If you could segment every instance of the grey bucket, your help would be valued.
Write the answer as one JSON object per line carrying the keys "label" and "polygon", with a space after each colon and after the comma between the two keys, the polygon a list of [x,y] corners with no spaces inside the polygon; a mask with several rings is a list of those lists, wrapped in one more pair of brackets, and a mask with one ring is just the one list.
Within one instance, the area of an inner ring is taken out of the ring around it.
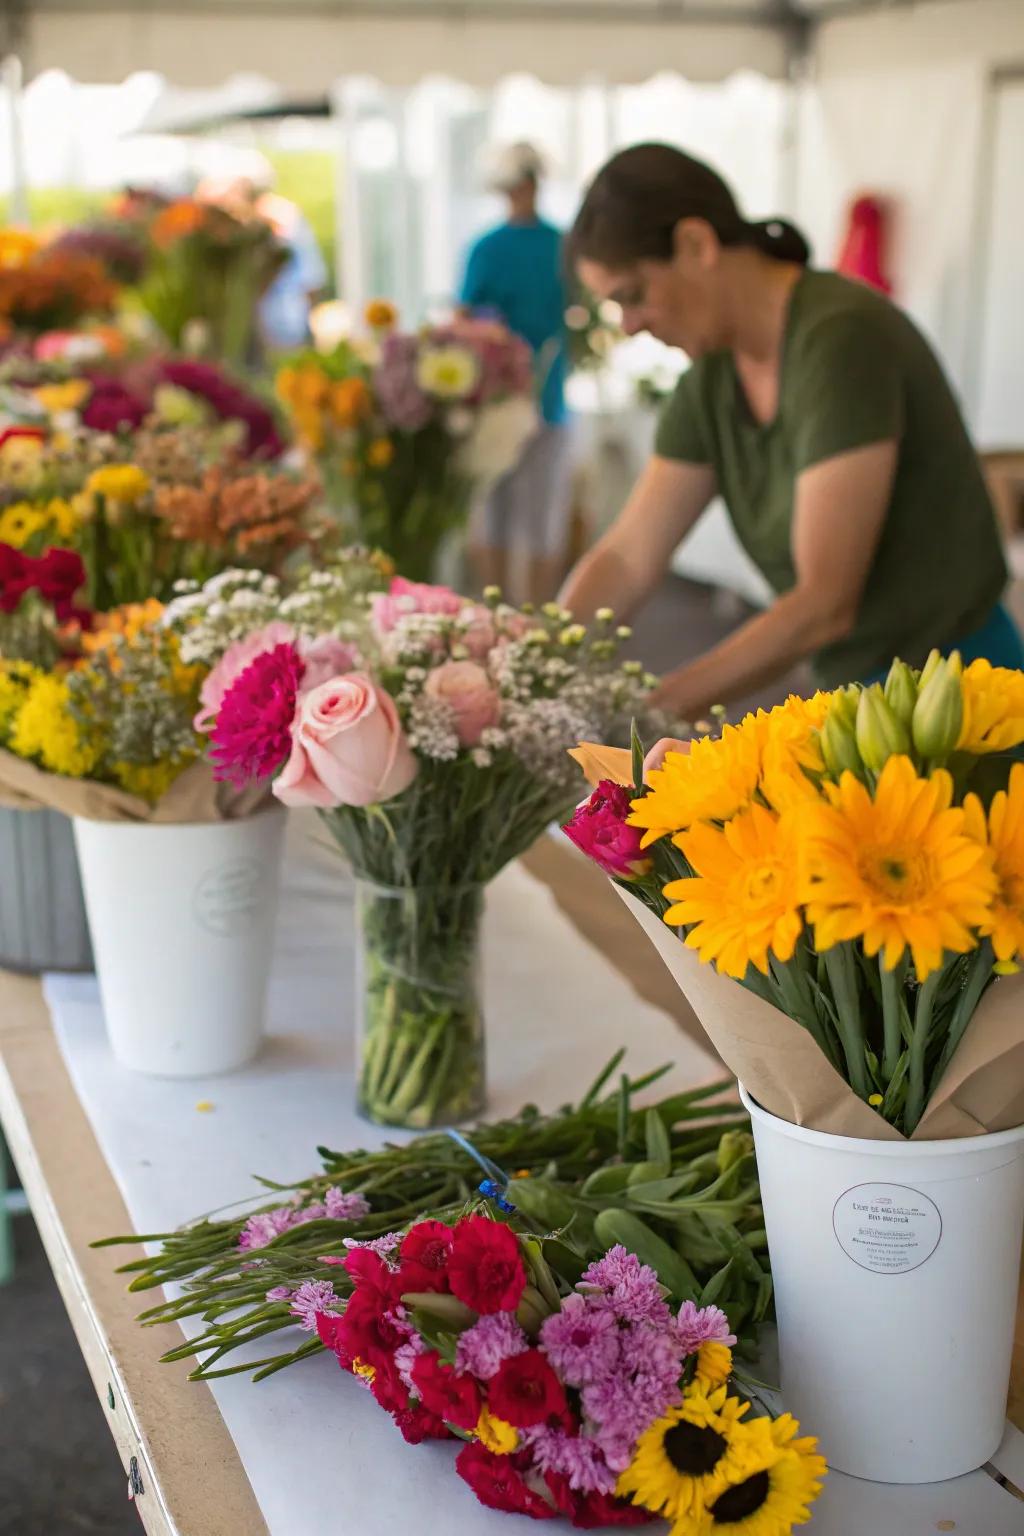
{"label": "grey bucket", "polygon": [[71,821],[57,812],[46,810],[24,811],[0,808],[0,967],[33,974],[47,970],[86,971],[94,969]]}

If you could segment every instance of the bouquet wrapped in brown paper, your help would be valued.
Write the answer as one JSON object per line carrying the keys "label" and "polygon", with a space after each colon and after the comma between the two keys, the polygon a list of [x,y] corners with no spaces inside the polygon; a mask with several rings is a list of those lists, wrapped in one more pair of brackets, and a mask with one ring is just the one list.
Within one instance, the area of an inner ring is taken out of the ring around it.
{"label": "bouquet wrapped in brown paper", "polygon": [[842,689],[752,715],[713,738],[680,745],[643,781],[642,756],[588,744],[575,754],[595,792],[565,829],[610,875],[697,1013],[722,1058],[761,1107],[793,1124],[852,1138],[929,1140],[974,1136],[1024,1124],[1024,978],[1016,974],[1024,941],[1024,767],[1005,754],[1024,741],[1024,674],[935,654],[920,674],[896,662],[884,687]]}

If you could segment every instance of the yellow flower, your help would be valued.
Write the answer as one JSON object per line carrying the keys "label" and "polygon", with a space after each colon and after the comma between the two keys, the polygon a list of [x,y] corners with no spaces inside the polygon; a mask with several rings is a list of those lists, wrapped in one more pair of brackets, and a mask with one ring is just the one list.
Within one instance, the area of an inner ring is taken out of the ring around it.
{"label": "yellow flower", "polygon": [[367,463],[370,467],[379,469],[386,468],[392,461],[394,457],[394,446],[392,440],[386,437],[381,437],[373,440],[368,446],[366,454]]}
{"label": "yellow flower", "polygon": [[501,1456],[512,1454],[517,1450],[519,1442],[518,1432],[513,1426],[495,1415],[485,1406],[481,1410],[475,1431],[476,1437],[486,1449],[496,1455]]}
{"label": "yellow flower", "polygon": [[16,548],[22,548],[38,533],[47,527],[50,521],[46,511],[25,501],[11,504],[0,515],[0,543],[5,543]]}
{"label": "yellow flower", "polygon": [[1008,789],[997,793],[991,803],[987,820],[981,803],[976,795],[967,795],[964,803],[965,823],[968,834],[981,844],[987,844],[993,857],[997,888],[989,918],[980,927],[981,934],[991,937],[996,959],[1001,964],[1012,963],[1024,950],[1024,765],[1017,763],[1011,770]]}
{"label": "yellow flower", "polygon": [[40,248],[41,243],[38,237],[29,231],[11,226],[0,229],[0,268],[19,268],[27,264]]}
{"label": "yellow flower", "polygon": [[87,479],[85,490],[95,496],[101,496],[108,500],[123,503],[133,503],[139,501],[150,491],[150,477],[139,467],[129,464],[113,464],[93,471]]}
{"label": "yellow flower", "polygon": [[679,1522],[698,1520],[704,1514],[707,1494],[742,1480],[759,1469],[772,1450],[767,1420],[741,1422],[749,1407],[720,1389],[709,1395],[688,1389],[682,1404],[672,1409],[639,1437],[631,1464],[618,1478],[616,1493],[636,1505]]}
{"label": "yellow flower", "polygon": [[71,379],[61,383],[38,386],[33,392],[35,400],[49,415],[57,415],[77,410],[90,395],[92,387],[87,380]]}
{"label": "yellow flower", "polygon": [[1024,672],[1012,669],[993,667],[987,660],[977,659],[966,668],[961,679],[963,698],[963,721],[956,750],[977,754],[1005,751],[1024,742]]}
{"label": "yellow flower", "polygon": [[795,804],[819,797],[817,782],[826,771],[818,734],[828,715],[831,695],[819,692],[809,699],[791,696],[786,702],[767,713],[759,712],[755,718],[761,737],[762,766],[760,789],[765,799],[780,813]]}
{"label": "yellow flower", "polygon": [[43,673],[33,682],[18,714],[10,740],[11,750],[18,756],[39,760],[44,768],[56,773],[72,777],[86,777],[99,759],[98,747],[83,738],[80,728],[70,713],[67,683],[55,675]]}
{"label": "yellow flower", "polygon": [[82,647],[86,654],[90,655],[109,648],[117,638],[122,637],[130,641],[135,639],[142,630],[159,625],[164,611],[164,605],[154,598],[149,598],[145,602],[125,604],[104,614],[96,616],[93,631],[82,634]]}
{"label": "yellow flower", "polygon": [[352,1363],[352,1373],[372,1383],[376,1375],[376,1368],[356,1356]]}
{"label": "yellow flower", "polygon": [[38,483],[42,472],[43,441],[38,435],[19,435],[8,438],[0,447],[0,482],[5,482],[20,489],[31,489]]}
{"label": "yellow flower", "polygon": [[990,853],[966,832],[964,810],[951,807],[952,779],[943,769],[919,780],[908,757],[894,756],[885,765],[872,798],[865,786],[850,773],[844,773],[838,785],[825,784],[829,802],[803,808],[801,823],[803,893],[819,952],[848,940],[861,939],[869,957],[884,951],[885,968],[892,970],[909,947],[919,980],[941,965],[944,950],[963,954],[976,946],[975,930],[988,922],[995,885]]}
{"label": "yellow flower", "polygon": [[5,741],[14,724],[17,715],[32,684],[44,674],[40,669],[25,661],[0,659],[0,742]]}
{"label": "yellow flower", "polygon": [[78,518],[71,504],[63,498],[54,498],[47,504],[46,511],[55,528],[58,539],[63,542],[72,539],[78,527]]}
{"label": "yellow flower", "polygon": [[738,727],[726,726],[720,739],[702,738],[692,741],[687,752],[668,752],[663,767],[650,773],[648,794],[632,802],[628,824],[645,829],[641,844],[643,849],[667,834],[682,831],[699,821],[726,821],[750,802],[759,781],[762,757],[754,717],[750,717]]}
{"label": "yellow flower", "polygon": [[397,322],[398,314],[396,306],[389,301],[382,299],[375,299],[368,302],[364,310],[364,322],[373,330],[388,330],[394,327]]}
{"label": "yellow flower", "polygon": [[697,1354],[694,1380],[699,1388],[705,1393],[709,1393],[727,1382],[732,1372],[733,1357],[730,1347],[716,1340],[709,1340],[701,1344]]}
{"label": "yellow flower", "polygon": [[817,1441],[810,1437],[797,1438],[799,1427],[789,1414],[783,1414],[777,1421],[757,1420],[755,1424],[768,1424],[767,1442],[762,1444],[762,1466],[752,1467],[745,1477],[734,1481],[723,1475],[717,1485],[708,1489],[705,1512],[695,1525],[687,1529],[685,1536],[789,1536],[794,1527],[811,1521],[810,1507],[821,1493],[821,1482],[828,1470],[826,1462],[816,1449]]}
{"label": "yellow flower", "polygon": [[465,347],[450,345],[425,348],[419,359],[417,369],[417,384],[427,394],[446,400],[461,399],[468,395],[475,385],[479,376],[479,364],[475,355]]}
{"label": "yellow flower", "polygon": [[114,776],[119,786],[129,793],[154,804],[164,795],[178,776],[195,758],[187,757],[151,764],[136,764],[117,760],[111,765]]}
{"label": "yellow flower", "polygon": [[801,930],[798,866],[794,836],[796,813],[781,818],[760,805],[752,804],[720,829],[703,823],[673,838],[695,871],[696,876],[668,883],[663,892],[674,904],[663,917],[669,926],[694,926],[684,942],[698,951],[702,962],[714,961],[721,972],[740,979],[751,964],[767,975],[769,950],[783,963],[791,958]]}

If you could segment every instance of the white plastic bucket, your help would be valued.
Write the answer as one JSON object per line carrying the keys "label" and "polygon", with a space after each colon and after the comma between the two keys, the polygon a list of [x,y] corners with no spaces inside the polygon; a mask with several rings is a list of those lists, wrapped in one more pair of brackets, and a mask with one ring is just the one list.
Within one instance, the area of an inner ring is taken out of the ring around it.
{"label": "white plastic bucket", "polygon": [[949,1479],[979,1468],[995,1453],[1003,1437],[1020,1271],[1024,1197],[1024,1128],[955,1140],[896,1143],[834,1136],[790,1124],[765,1111],[740,1090],[751,1116],[775,1289],[783,1403],[819,1441],[834,1468],[874,1482],[924,1483]]}
{"label": "white plastic bucket", "polygon": [[221,822],[183,825],[97,821],[75,818],[74,828],[105,1020],[113,1054],[127,1068],[156,1076],[189,1078],[230,1071],[254,1057],[262,1041],[286,811],[275,808],[253,817]]}

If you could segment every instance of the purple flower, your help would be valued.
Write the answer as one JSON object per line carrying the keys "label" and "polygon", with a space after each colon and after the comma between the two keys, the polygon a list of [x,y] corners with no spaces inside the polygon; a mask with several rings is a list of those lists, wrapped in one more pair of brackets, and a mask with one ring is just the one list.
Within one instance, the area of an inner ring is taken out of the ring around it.
{"label": "purple flower", "polygon": [[630,1379],[619,1376],[611,1376],[584,1389],[582,1396],[584,1413],[594,1426],[592,1433],[610,1467],[617,1472],[622,1472],[632,1459],[637,1439],[670,1408],[681,1400],[682,1394],[677,1383],[669,1385],[660,1377],[641,1374]]}
{"label": "purple flower", "polygon": [[616,1316],[622,1321],[633,1322],[645,1321],[659,1325],[667,1324],[670,1316],[669,1309],[663,1299],[655,1272],[620,1245],[616,1245],[585,1271],[577,1288],[581,1291],[599,1292]]}
{"label": "purple flower", "polygon": [[293,1295],[293,1291],[291,1287],[284,1285],[280,1285],[272,1288],[266,1292],[266,1299],[270,1301],[287,1300]]}
{"label": "purple flower", "polygon": [[480,1380],[488,1380],[495,1375],[505,1360],[522,1353],[530,1347],[525,1334],[511,1313],[499,1312],[482,1316],[476,1323],[460,1335],[456,1349],[456,1368],[461,1372],[469,1374]]}
{"label": "purple flower", "polygon": [[369,1214],[371,1205],[361,1193],[346,1193],[336,1187],[329,1187],[325,1193],[326,1215],[332,1220],[357,1220]]}
{"label": "purple flower", "polygon": [[703,1343],[714,1341],[731,1347],[737,1343],[736,1336],[732,1334],[726,1314],[715,1305],[700,1309],[690,1300],[683,1303],[672,1325],[684,1356],[696,1354]]}
{"label": "purple flower", "polygon": [[302,1219],[294,1206],[285,1206],[272,1211],[257,1213],[247,1220],[238,1240],[238,1247],[243,1250],[248,1250],[267,1246],[279,1235],[293,1226]]}
{"label": "purple flower", "polygon": [[414,432],[423,428],[429,421],[433,412],[432,403],[416,382],[416,369],[419,352],[419,340],[414,336],[394,333],[383,339],[380,361],[374,375],[374,388],[388,424],[401,431]]}
{"label": "purple flower", "polygon": [[[371,1240],[360,1240],[350,1237],[343,1238],[343,1246],[348,1249],[365,1248],[387,1261],[403,1241],[404,1232],[391,1232]],[[340,1263],[345,1261],[333,1258],[329,1261]],[[321,1262],[328,1262],[325,1257]]]}
{"label": "purple flower", "polygon": [[236,384],[214,365],[193,359],[170,359],[162,365],[161,374],[163,380],[207,401],[221,420],[237,420],[243,423],[247,432],[244,450],[247,458],[274,458],[280,455],[285,445],[277,431],[273,413],[256,397]]}
{"label": "purple flower", "polygon": [[81,413],[82,424],[91,431],[113,433],[123,428],[133,429],[140,426],[148,412],[148,403],[114,379],[93,378],[91,394]]}
{"label": "purple flower", "polygon": [[561,1430],[543,1426],[527,1433],[535,1465],[542,1472],[548,1472],[565,1477],[573,1490],[584,1493],[589,1492],[611,1494],[616,1487],[617,1475],[609,1466],[599,1445],[586,1434],[572,1436]]}
{"label": "purple flower", "polygon": [[604,1378],[616,1367],[620,1353],[619,1325],[614,1313],[600,1300],[595,1304],[580,1296],[571,1296],[564,1301],[560,1312],[548,1318],[541,1327],[541,1343],[554,1370],[567,1385],[579,1387]]}
{"label": "purple flower", "polygon": [[290,1311],[299,1321],[299,1326],[305,1331],[316,1332],[316,1313],[324,1313],[332,1311],[338,1300],[331,1282],[324,1280],[302,1282],[291,1301]]}

